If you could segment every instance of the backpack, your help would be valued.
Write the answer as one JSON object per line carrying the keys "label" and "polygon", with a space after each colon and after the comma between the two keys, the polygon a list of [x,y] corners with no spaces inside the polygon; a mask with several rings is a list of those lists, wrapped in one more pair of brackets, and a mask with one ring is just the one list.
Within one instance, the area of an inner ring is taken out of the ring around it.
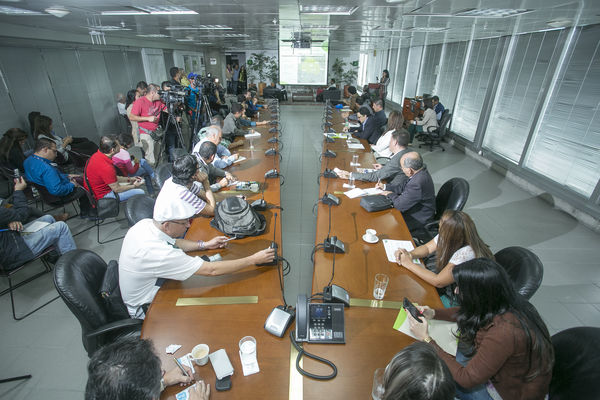
{"label": "backpack", "polygon": [[243,199],[238,196],[229,197],[217,204],[214,218],[210,223],[211,226],[229,236],[233,236],[237,238],[242,238],[248,236],[254,236],[262,234],[266,228],[266,220],[264,216],[258,213]]}

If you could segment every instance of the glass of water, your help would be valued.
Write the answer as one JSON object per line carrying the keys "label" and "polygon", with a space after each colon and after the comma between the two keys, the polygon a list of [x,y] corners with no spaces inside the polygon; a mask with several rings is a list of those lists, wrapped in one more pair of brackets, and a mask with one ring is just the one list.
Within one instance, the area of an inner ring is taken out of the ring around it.
{"label": "glass of water", "polygon": [[355,166],[359,165],[358,160],[359,157],[358,154],[355,154],[352,156],[352,160],[351,165]]}
{"label": "glass of water", "polygon": [[348,185],[352,188],[356,187],[355,186],[355,179],[351,173],[348,178]]}
{"label": "glass of water", "polygon": [[384,297],[389,281],[389,277],[388,275],[379,273],[381,274],[376,274],[375,277],[373,295],[376,300],[382,300]]}

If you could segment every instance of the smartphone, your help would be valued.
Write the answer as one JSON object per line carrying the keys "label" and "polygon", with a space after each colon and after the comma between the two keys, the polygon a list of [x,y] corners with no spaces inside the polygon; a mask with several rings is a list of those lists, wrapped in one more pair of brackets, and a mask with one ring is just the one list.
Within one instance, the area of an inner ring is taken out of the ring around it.
{"label": "smartphone", "polygon": [[403,308],[409,312],[418,322],[422,323],[422,320],[418,317],[422,317],[424,316],[416,307],[413,303],[412,303],[405,297],[403,301]]}

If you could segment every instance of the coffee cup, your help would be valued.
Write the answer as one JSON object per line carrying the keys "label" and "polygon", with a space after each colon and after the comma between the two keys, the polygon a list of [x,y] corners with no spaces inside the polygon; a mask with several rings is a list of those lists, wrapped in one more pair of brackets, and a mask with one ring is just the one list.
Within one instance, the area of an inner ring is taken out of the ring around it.
{"label": "coffee cup", "polygon": [[376,230],[372,229],[366,229],[365,236],[366,239],[370,241],[373,241],[377,239],[377,234]]}
{"label": "coffee cup", "polygon": [[192,350],[191,355],[193,360],[197,365],[201,366],[205,365],[208,361],[209,351],[209,346],[205,344],[197,344]]}

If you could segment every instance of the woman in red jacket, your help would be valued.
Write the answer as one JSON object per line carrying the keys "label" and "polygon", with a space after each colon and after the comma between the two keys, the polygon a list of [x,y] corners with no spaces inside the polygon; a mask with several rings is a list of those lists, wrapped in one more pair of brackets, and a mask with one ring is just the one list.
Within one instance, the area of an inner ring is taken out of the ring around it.
{"label": "woman in red jacket", "polygon": [[[493,260],[478,258],[454,267],[453,274],[457,285],[456,292],[461,307],[433,310],[428,307],[420,308],[425,316],[421,324],[409,315],[410,328],[417,338],[432,345],[438,354],[446,363],[458,385],[457,398],[465,399],[543,400],[548,392],[554,359],[554,353],[548,330],[535,308],[516,291],[505,270]],[[432,318],[456,321],[458,326],[459,349],[455,358],[441,349],[429,335],[427,320]]]}

